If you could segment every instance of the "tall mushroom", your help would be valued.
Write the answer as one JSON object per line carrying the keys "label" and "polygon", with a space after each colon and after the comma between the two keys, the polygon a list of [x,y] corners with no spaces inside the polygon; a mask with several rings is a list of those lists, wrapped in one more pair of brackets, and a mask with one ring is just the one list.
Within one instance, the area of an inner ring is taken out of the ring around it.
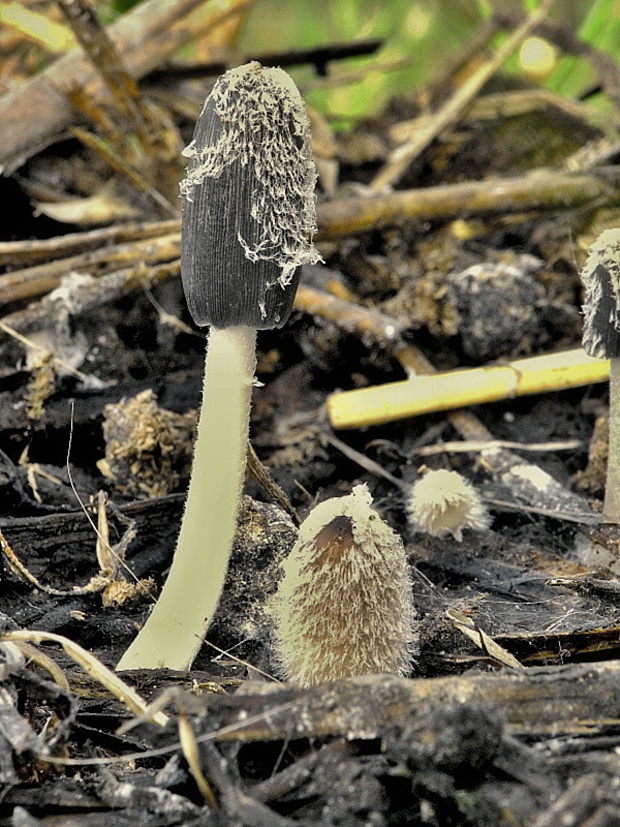
{"label": "tall mushroom", "polygon": [[610,360],[609,416],[609,441],[606,486],[603,509],[603,517],[620,522],[620,229],[610,229],[604,231],[591,246],[586,263],[580,275],[585,287],[583,349],[591,356]]}
{"label": "tall mushroom", "polygon": [[172,567],[157,602],[145,624],[120,661],[116,669],[157,668],[189,669],[204,639],[221,595],[237,521],[244,478],[257,329],[281,328],[291,311],[302,265],[319,260],[311,240],[316,221],[314,193],[316,174],[311,155],[309,120],[298,89],[282,69],[266,69],[254,61],[221,75],[208,97],[197,122],[192,142],[183,153],[190,159],[186,178],[180,186],[183,203],[181,260],[183,285],[190,313],[198,326],[210,326],[206,357],[203,397],[188,496]]}

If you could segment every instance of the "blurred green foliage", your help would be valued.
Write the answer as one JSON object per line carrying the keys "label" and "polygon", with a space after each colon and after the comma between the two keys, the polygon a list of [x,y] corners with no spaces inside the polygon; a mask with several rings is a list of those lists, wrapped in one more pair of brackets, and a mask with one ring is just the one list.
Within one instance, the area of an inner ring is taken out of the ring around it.
{"label": "blurred green foliage", "polygon": [[258,0],[243,29],[239,44],[245,53],[252,54],[364,40],[382,39],[384,45],[375,55],[334,62],[329,67],[330,77],[335,79],[357,73],[361,76],[357,82],[334,83],[331,89],[312,91],[314,76],[311,68],[290,71],[302,87],[309,86],[306,96],[310,104],[344,120],[380,111],[391,96],[404,94],[423,85],[457,54],[482,18],[478,3],[440,0],[422,0],[407,2],[400,0],[315,0],[311,4],[305,0],[290,0],[284,3],[273,0]]}
{"label": "blurred green foliage", "polygon": [[[311,0],[257,0],[244,25],[238,45],[245,54],[252,55],[379,38],[384,44],[376,55],[335,62],[330,66],[330,79],[360,73],[357,82],[325,84],[318,89],[312,68],[291,70],[310,104],[342,123],[379,112],[391,97],[422,89],[432,79],[441,75],[458,57],[476,30],[497,9],[532,10],[540,0]],[[597,47],[614,55],[620,63],[620,0],[555,0],[548,19],[562,24]],[[549,89],[575,98],[585,93],[597,80],[586,60],[561,57],[554,71],[544,83]],[[516,56],[505,68],[514,74],[521,73]]]}
{"label": "blurred green foliage", "polygon": [[[497,10],[532,11],[541,0],[256,0],[245,21],[237,44],[241,52],[249,56],[356,41],[380,39],[383,45],[375,55],[333,62],[329,67],[330,83],[317,84],[312,67],[291,70],[310,104],[341,124],[380,112],[391,98],[419,90],[447,69],[456,60],[478,27]],[[620,65],[620,0],[554,0],[549,17],[596,47],[613,55]],[[596,84],[596,77],[587,60],[559,56],[556,68],[544,82],[546,88],[577,99]],[[109,22],[135,5],[138,0],[111,0],[98,6],[103,19]],[[521,69],[516,55],[504,70],[519,76]],[[604,109],[606,101],[598,101]],[[225,0],[216,1],[225,6]]]}
{"label": "blurred green foliage", "polygon": [[[596,0],[596,2],[581,4],[584,9],[584,14],[578,30],[580,37],[598,48],[613,55],[620,65],[620,0]],[[560,62],[552,77],[546,82],[549,88],[567,96],[576,97],[580,95],[585,87],[597,81],[588,62],[565,56]]]}

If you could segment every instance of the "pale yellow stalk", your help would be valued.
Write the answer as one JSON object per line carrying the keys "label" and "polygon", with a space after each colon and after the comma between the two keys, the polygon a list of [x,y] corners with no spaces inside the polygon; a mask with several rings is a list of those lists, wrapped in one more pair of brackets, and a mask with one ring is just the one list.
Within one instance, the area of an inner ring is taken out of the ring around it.
{"label": "pale yellow stalk", "polygon": [[520,396],[568,389],[606,380],[609,375],[609,361],[589,356],[582,348],[525,358],[502,364],[456,370],[430,375],[413,376],[409,379],[380,385],[333,393],[326,402],[331,425],[336,429],[356,428],[387,423],[408,417],[496,401]]}
{"label": "pale yellow stalk", "polygon": [[218,604],[226,574],[235,531],[245,471],[249,416],[255,365],[256,329],[241,326],[222,329],[211,327],[206,361],[203,398],[194,453],[194,459],[186,506],[174,559],[168,577],[153,611],[117,666],[119,670],[165,667],[183,671],[188,670],[203,641]]}

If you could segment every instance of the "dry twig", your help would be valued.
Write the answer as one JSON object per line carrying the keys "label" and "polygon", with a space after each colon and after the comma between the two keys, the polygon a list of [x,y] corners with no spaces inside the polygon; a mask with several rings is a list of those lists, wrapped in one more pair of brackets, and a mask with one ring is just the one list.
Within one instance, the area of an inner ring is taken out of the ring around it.
{"label": "dry twig", "polygon": [[353,428],[381,424],[412,416],[453,409],[520,396],[561,390],[607,381],[609,377],[609,360],[596,359],[587,355],[581,347],[573,350],[524,358],[507,363],[452,371],[433,375],[412,377],[407,380],[332,394],[328,399],[327,406],[332,426],[337,429]]}
{"label": "dry twig", "polygon": [[[103,86],[97,72],[77,49],[66,54],[26,83],[0,98],[0,121],[3,126],[0,142],[0,168],[6,175],[21,166],[27,159],[62,135],[74,118],[74,110],[67,96],[75,86],[81,87],[91,98],[102,95]],[[132,77],[141,78],[162,64],[164,60],[181,46],[207,29],[216,27],[229,17],[231,10],[238,9],[241,14],[247,7],[247,0],[232,0],[228,10],[222,11],[213,6],[213,13],[210,17],[203,12],[204,0],[147,0],[122,17],[107,30]]]}
{"label": "dry twig", "polygon": [[620,169],[616,166],[600,168],[588,174],[576,174],[533,169],[528,175],[518,178],[492,178],[483,180],[382,194],[371,198],[358,197],[338,198],[318,206],[317,215],[319,232],[316,240],[336,239],[364,231],[380,229],[407,221],[443,221],[467,217],[551,210],[565,210],[596,203],[600,206],[617,201],[620,190]]}

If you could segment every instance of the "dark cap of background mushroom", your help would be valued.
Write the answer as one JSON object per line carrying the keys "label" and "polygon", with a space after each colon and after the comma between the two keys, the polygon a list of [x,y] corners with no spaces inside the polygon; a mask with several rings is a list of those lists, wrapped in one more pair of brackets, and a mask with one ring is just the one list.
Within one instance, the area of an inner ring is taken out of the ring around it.
{"label": "dark cap of background mushroom", "polygon": [[588,257],[580,275],[586,290],[583,308],[584,314],[584,325],[582,342],[584,350],[591,356],[599,358],[620,358],[620,229],[609,229],[604,231],[590,247]]}
{"label": "dark cap of background mushroom", "polygon": [[266,69],[255,61],[228,72],[217,81],[206,101],[196,125],[193,140],[184,152],[189,159],[187,176],[180,186],[183,200],[181,266],[183,284],[188,306],[196,324],[223,328],[242,325],[260,329],[282,327],[291,312],[302,264],[313,263],[320,259],[311,242],[316,220],[313,192],[317,175],[311,155],[309,122],[301,96],[288,75],[280,69]]}

